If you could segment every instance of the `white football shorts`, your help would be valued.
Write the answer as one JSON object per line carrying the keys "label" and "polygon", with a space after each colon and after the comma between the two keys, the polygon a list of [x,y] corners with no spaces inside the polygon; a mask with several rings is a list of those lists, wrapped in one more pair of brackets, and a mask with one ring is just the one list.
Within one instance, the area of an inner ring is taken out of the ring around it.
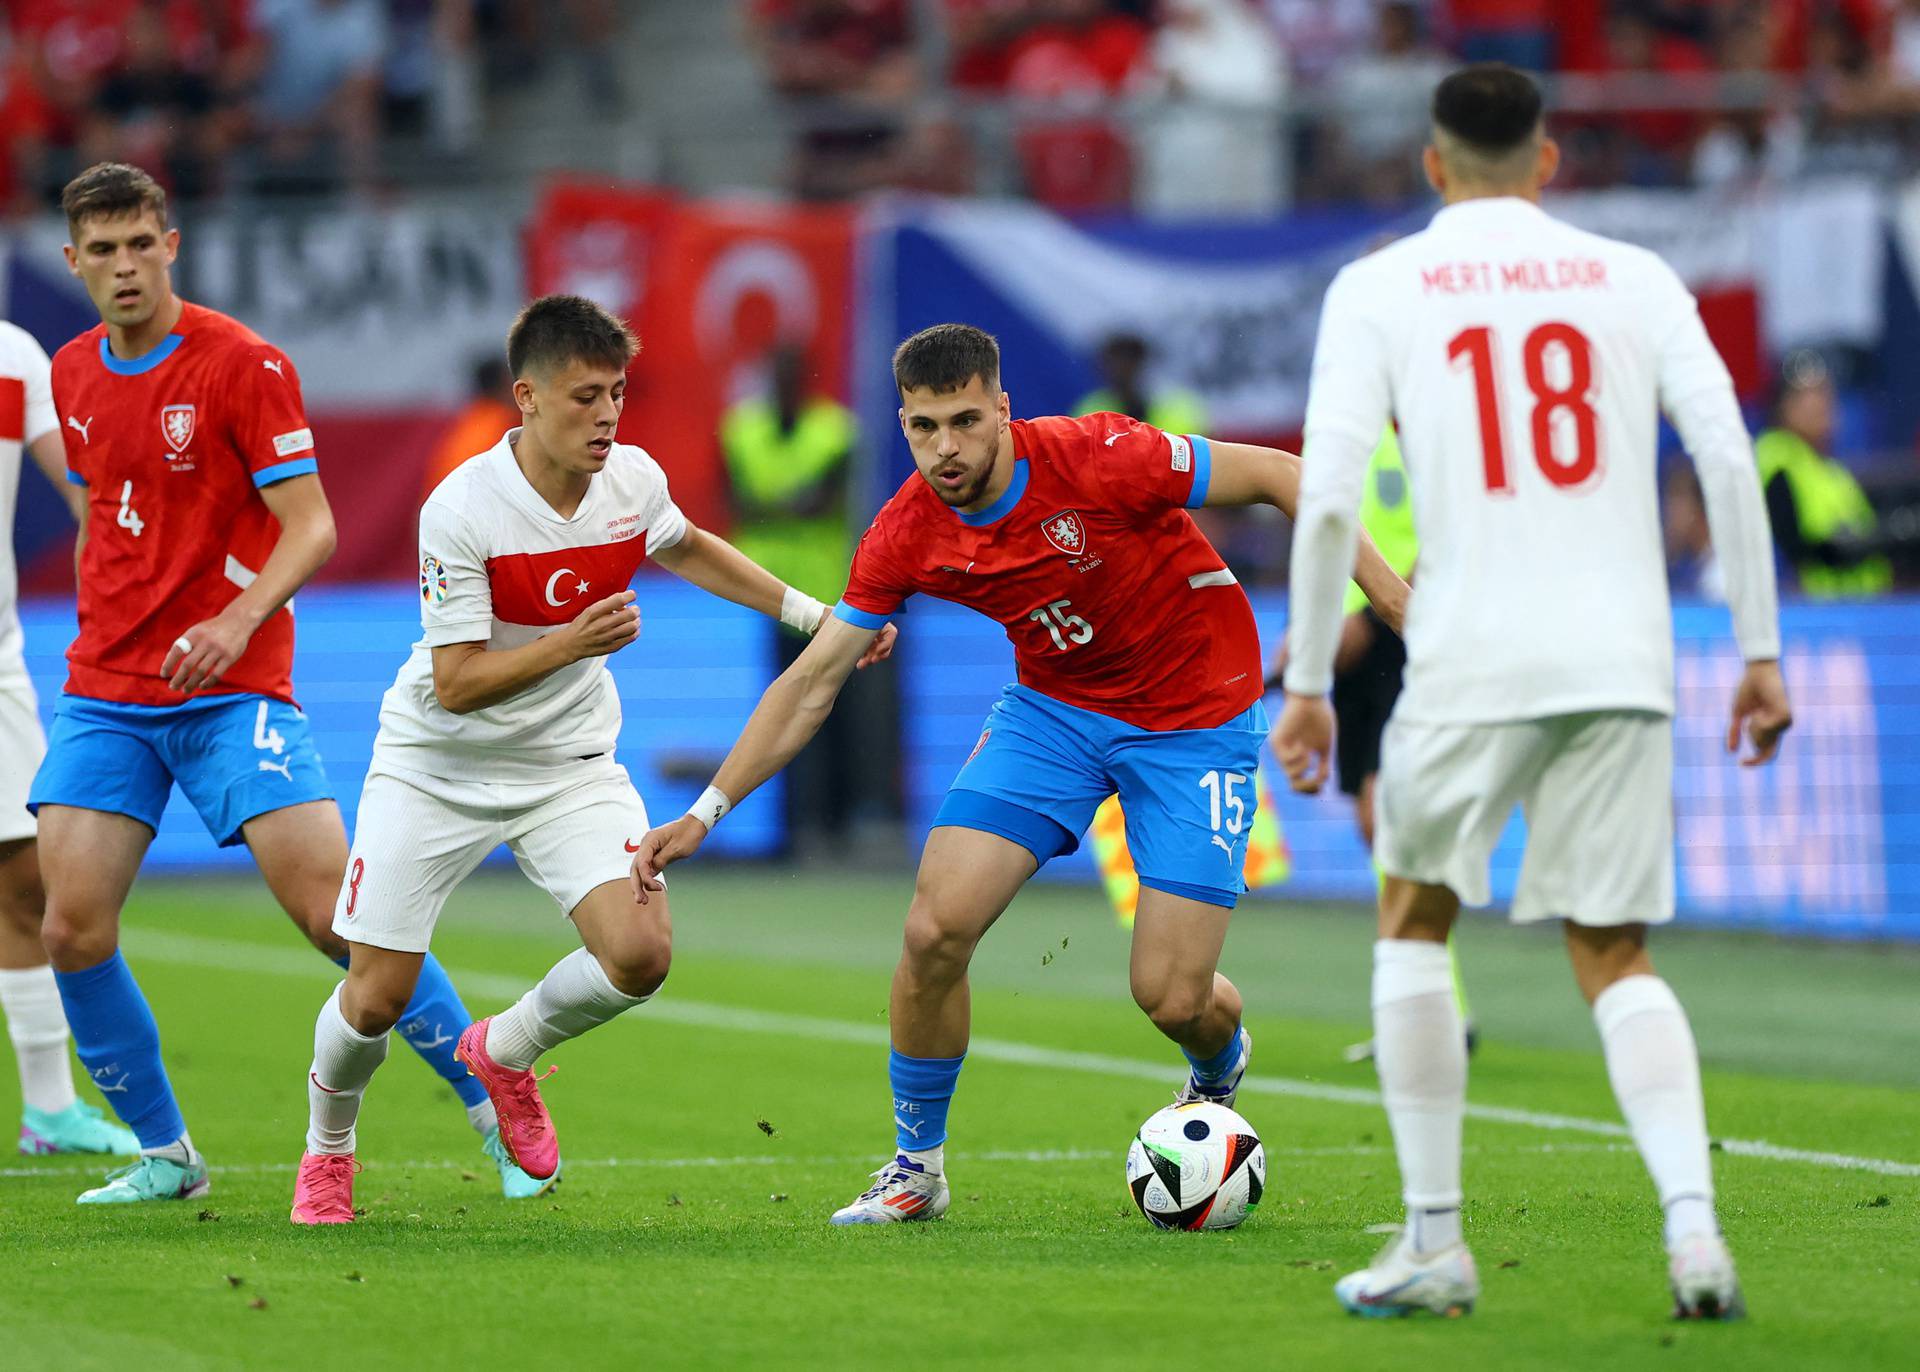
{"label": "white football shorts", "polygon": [[37,712],[37,699],[29,678],[24,674],[0,676],[0,843],[35,837],[37,830],[35,818],[26,808],[29,789],[45,753],[45,739]]}
{"label": "white football shorts", "polygon": [[1385,731],[1377,792],[1376,857],[1386,875],[1448,887],[1469,907],[1490,903],[1489,859],[1516,804],[1528,827],[1525,853],[1510,915],[1516,923],[1562,918],[1590,926],[1669,922],[1674,910],[1672,723],[1664,714],[1607,710],[1501,724],[1435,725],[1392,720]]}
{"label": "white football shorts", "polygon": [[427,952],[434,926],[451,892],[498,846],[506,843],[523,872],[569,915],[589,893],[607,881],[628,881],[633,845],[649,830],[647,811],[624,768],[605,756],[569,765],[551,783],[513,784],[444,780],[392,767],[376,757],[362,792],[346,876],[336,904],[333,930],[348,941],[404,952]]}

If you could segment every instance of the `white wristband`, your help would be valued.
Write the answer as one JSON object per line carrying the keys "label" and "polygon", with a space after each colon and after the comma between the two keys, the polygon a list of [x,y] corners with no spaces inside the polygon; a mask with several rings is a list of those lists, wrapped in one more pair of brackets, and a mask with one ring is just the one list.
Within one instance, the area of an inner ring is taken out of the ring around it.
{"label": "white wristband", "polygon": [[732,802],[718,787],[710,785],[689,809],[687,813],[701,822],[710,832],[732,807]]}
{"label": "white wristband", "polygon": [[779,618],[783,624],[808,635],[814,634],[822,622],[828,607],[822,602],[789,585],[784,591]]}

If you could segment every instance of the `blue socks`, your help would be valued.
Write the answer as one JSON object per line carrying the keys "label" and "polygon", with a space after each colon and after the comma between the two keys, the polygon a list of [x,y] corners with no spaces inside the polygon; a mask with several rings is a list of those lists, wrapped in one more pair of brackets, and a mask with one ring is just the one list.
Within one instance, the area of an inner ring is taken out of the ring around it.
{"label": "blue socks", "polygon": [[910,1057],[893,1049],[889,1059],[897,1148],[903,1152],[921,1152],[943,1145],[947,1137],[947,1115],[965,1057],[931,1059]]}
{"label": "blue socks", "polygon": [[1210,1058],[1201,1059],[1182,1049],[1190,1064],[1195,1082],[1206,1087],[1221,1082],[1239,1065],[1242,1054],[1242,1041],[1240,1026],[1236,1024],[1233,1034],[1224,1048]]}
{"label": "blue socks", "polygon": [[[423,961],[415,989],[396,1027],[396,1031],[436,1073],[451,1085],[465,1106],[472,1107],[487,1099],[485,1086],[453,1055],[460,1035],[473,1021],[442,965],[429,953]],[[348,967],[348,959],[334,959],[343,968]]]}
{"label": "blue socks", "polygon": [[149,1006],[118,949],[107,961],[78,972],[54,974],[76,1049],[96,1085],[121,1121],[136,1134],[143,1149],[160,1149],[178,1141],[187,1131],[161,1060],[157,1026]]}

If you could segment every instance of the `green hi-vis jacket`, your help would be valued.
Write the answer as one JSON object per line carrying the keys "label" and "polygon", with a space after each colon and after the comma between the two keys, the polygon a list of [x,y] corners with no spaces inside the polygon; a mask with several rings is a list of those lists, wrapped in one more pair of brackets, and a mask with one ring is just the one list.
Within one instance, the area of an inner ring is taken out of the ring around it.
{"label": "green hi-vis jacket", "polygon": [[737,523],[731,541],[748,557],[799,590],[831,605],[844,589],[851,549],[845,504],[846,470],[858,433],[853,412],[828,398],[816,398],[804,404],[791,431],[782,429],[776,405],[765,399],[745,399],[728,409],[721,423],[721,445],[734,496]]}
{"label": "green hi-vis jacket", "polygon": [[[1841,462],[1822,455],[1801,437],[1780,428],[1764,432],[1755,442],[1755,454],[1763,489],[1784,474],[1791,494],[1802,543],[1810,545],[1824,544],[1841,534],[1865,535],[1877,528],[1874,512],[1858,482]],[[1813,557],[1803,557],[1795,568],[1803,592],[1810,597],[1824,599],[1877,596],[1892,589],[1892,569],[1886,558],[1874,556],[1847,567],[1830,566]]]}

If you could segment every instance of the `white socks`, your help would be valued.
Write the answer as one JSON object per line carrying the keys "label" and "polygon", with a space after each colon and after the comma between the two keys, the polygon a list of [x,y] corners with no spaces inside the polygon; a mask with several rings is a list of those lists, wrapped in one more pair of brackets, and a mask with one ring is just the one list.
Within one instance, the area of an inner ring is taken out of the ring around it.
{"label": "white socks", "polygon": [[321,1009],[315,1026],[315,1050],[309,1078],[310,1121],[306,1145],[309,1154],[351,1154],[355,1148],[355,1125],[368,1081],[388,1053],[389,1035],[370,1037],[360,1034],[347,1023],[339,1010],[340,988],[336,987]]}
{"label": "white socks", "polygon": [[942,1175],[944,1171],[944,1145],[938,1145],[928,1150],[903,1150],[905,1156],[911,1161],[925,1168],[929,1174]]}
{"label": "white socks", "polygon": [[0,969],[0,1011],[4,1014],[17,1061],[24,1106],[55,1115],[71,1107],[76,1100],[69,1054],[69,1033],[55,978],[50,965],[24,969]]}
{"label": "white socks", "polygon": [[485,1048],[489,1056],[508,1069],[528,1070],[542,1053],[603,1023],[650,998],[629,996],[615,988],[596,958],[583,947],[557,962],[542,980],[509,1009],[494,1017],[488,1027]]}
{"label": "white socks", "polygon": [[1431,1253],[1460,1242],[1461,1139],[1465,1102],[1467,1063],[1463,1024],[1455,1002],[1446,944],[1414,940],[1377,941],[1372,992],[1375,1060],[1398,1157],[1408,1215],[1406,1233],[1416,1252]]}
{"label": "white socks", "polygon": [[1635,975],[1612,984],[1596,999],[1593,1009],[1612,1086],[1636,1144],[1655,1183],[1666,1215],[1665,1236],[1669,1246],[1695,1234],[1716,1235],[1719,1231],[1714,1213],[1709,1147],[1696,1047],[1686,1015],[1667,983],[1653,975]]}

